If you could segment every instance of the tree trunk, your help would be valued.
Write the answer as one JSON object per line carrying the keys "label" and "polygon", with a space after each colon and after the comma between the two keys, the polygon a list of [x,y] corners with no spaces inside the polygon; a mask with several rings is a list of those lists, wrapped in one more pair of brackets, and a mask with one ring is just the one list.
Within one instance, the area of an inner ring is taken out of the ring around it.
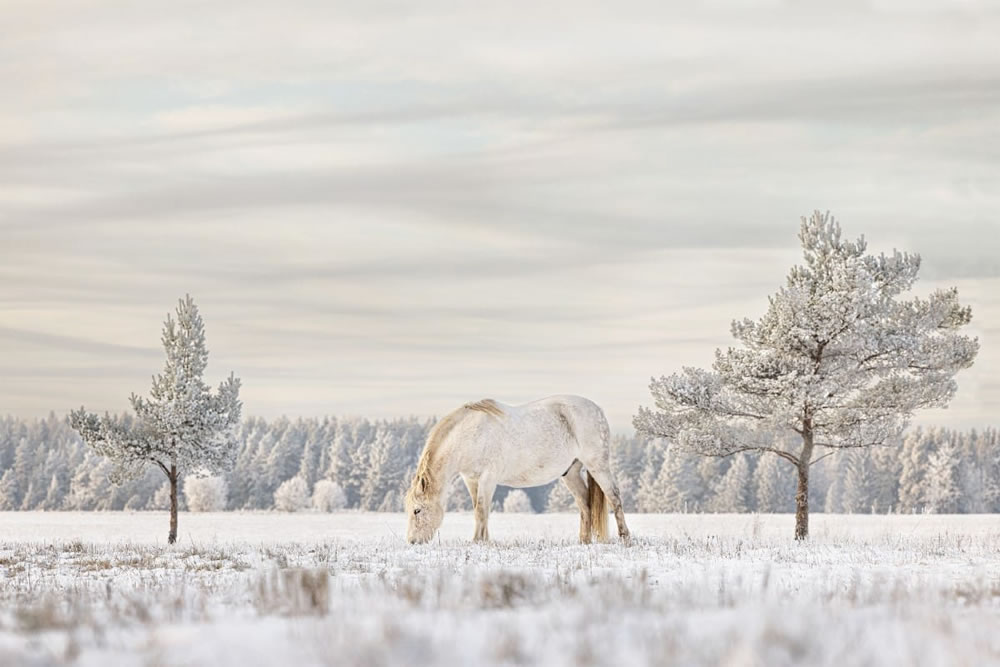
{"label": "tree trunk", "polygon": [[800,461],[798,468],[798,482],[796,498],[795,540],[805,540],[808,536],[809,525],[808,488],[809,467],[807,461]]}
{"label": "tree trunk", "polygon": [[813,448],[813,440],[811,432],[807,431],[803,436],[804,445],[797,464],[798,480],[796,499],[796,513],[795,540],[804,540],[808,538],[809,526],[809,474]]}
{"label": "tree trunk", "polygon": [[177,489],[178,477],[176,465],[171,465],[170,472],[168,476],[170,484],[170,526],[168,538],[168,544],[175,544],[177,537],[178,515],[178,502]]}

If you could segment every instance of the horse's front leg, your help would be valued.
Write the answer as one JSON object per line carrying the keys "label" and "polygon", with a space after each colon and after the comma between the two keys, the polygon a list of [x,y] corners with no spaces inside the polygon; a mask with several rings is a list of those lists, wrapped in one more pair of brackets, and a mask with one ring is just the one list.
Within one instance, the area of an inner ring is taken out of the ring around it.
{"label": "horse's front leg", "polygon": [[474,540],[478,538],[481,530],[480,526],[481,522],[478,510],[478,478],[463,474],[462,479],[466,486],[471,498],[475,520],[475,525]]}
{"label": "horse's front leg", "polygon": [[476,483],[475,511],[476,529],[474,541],[489,541],[488,524],[489,512],[496,485],[484,475],[479,478]]}

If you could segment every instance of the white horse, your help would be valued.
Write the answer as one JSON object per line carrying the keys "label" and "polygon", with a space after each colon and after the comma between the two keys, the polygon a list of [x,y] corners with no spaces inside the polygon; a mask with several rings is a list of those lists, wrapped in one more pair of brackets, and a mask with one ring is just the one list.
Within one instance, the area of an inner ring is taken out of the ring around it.
{"label": "white horse", "polygon": [[[573,495],[580,511],[580,542],[589,543],[593,533],[600,541],[607,537],[607,497],[615,514],[619,534],[623,540],[629,537],[618,488],[611,474],[609,456],[610,432],[604,413],[595,403],[580,396],[551,396],[518,406],[505,405],[489,399],[467,404],[444,417],[432,428],[405,502],[408,519],[407,539],[411,543],[428,542],[442,523],[448,492],[456,476],[461,476],[473,500],[476,526],[474,540],[488,541],[488,518],[493,495],[498,484],[516,487],[530,487],[545,484],[560,476]],[[587,481],[580,475],[583,467],[587,469]]]}

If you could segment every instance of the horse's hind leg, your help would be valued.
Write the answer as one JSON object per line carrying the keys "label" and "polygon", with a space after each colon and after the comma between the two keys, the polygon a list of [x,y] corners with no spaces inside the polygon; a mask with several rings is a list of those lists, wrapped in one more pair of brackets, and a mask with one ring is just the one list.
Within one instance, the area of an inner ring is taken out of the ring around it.
{"label": "horse's hind leg", "polygon": [[581,475],[582,463],[577,459],[561,478],[575,499],[580,513],[580,542],[585,544],[591,542],[591,521],[586,484]]}
{"label": "horse's hind leg", "polygon": [[623,509],[623,505],[618,487],[615,483],[609,469],[604,466],[599,466],[595,468],[588,468],[588,471],[609,500],[615,515],[619,536],[624,540],[628,538],[630,534],[626,523]]}

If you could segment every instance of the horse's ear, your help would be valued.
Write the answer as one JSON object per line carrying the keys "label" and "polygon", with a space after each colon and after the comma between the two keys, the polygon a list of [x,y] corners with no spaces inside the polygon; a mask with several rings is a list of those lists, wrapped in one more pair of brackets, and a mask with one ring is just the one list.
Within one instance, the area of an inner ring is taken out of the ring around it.
{"label": "horse's ear", "polygon": [[419,479],[420,488],[421,492],[426,492],[427,481],[425,477],[422,475]]}

